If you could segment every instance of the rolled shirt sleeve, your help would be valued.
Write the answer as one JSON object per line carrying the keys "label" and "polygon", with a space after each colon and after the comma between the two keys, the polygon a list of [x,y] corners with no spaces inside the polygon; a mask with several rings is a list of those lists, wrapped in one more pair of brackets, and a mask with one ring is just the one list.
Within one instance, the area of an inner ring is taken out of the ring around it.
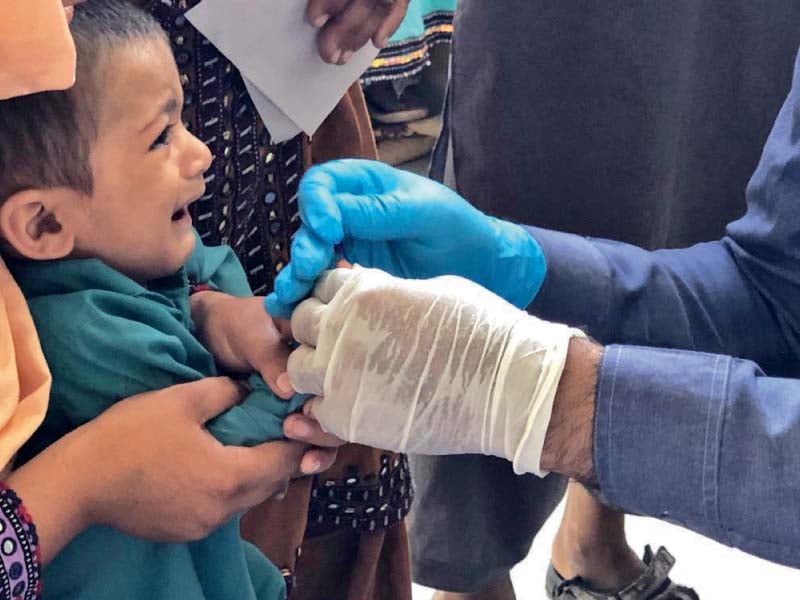
{"label": "rolled shirt sleeve", "polygon": [[628,512],[657,517],[685,526],[719,541],[776,562],[800,568],[800,401],[800,380],[767,377],[754,363],[721,355],[630,346],[609,346],[605,351],[598,375],[594,438],[595,470],[606,499]]}

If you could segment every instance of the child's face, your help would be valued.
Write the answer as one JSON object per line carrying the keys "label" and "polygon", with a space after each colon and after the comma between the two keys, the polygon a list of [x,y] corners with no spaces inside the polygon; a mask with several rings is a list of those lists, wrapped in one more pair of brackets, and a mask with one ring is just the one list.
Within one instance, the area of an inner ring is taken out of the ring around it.
{"label": "child's face", "polygon": [[144,281],[174,273],[184,264],[194,247],[192,224],[187,208],[206,191],[203,175],[213,160],[207,147],[185,129],[181,120],[183,95],[172,53],[164,40],[134,41],[109,55],[97,76],[100,83],[97,121],[98,127],[97,138],[90,154],[95,193],[87,200],[86,217],[75,238],[75,255],[96,257],[135,280]]}

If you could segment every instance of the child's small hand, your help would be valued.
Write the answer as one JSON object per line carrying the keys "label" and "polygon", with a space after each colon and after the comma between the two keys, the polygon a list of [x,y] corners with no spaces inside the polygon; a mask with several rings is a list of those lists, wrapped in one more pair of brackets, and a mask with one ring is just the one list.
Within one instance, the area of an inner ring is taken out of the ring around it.
{"label": "child's small hand", "polygon": [[288,357],[290,351],[285,334],[281,333],[272,318],[266,311],[263,297],[238,298],[217,292],[201,292],[192,296],[192,315],[198,330],[198,336],[220,365],[229,371],[244,373],[255,371],[261,375],[274,393],[283,398],[290,398],[294,393],[286,374]]}

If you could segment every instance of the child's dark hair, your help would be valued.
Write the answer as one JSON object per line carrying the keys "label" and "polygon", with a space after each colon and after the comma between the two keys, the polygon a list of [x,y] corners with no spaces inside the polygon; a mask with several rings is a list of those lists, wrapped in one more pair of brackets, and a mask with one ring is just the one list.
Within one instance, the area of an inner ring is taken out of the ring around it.
{"label": "child's dark hair", "polygon": [[123,0],[91,0],[76,9],[71,28],[77,51],[77,70],[75,87],[67,91],[43,92],[0,102],[0,204],[15,193],[28,189],[66,187],[91,195],[94,188],[90,162],[90,150],[96,137],[98,105],[103,93],[102,74],[105,58],[112,50],[134,41],[153,37],[167,39],[158,22],[148,14]]}

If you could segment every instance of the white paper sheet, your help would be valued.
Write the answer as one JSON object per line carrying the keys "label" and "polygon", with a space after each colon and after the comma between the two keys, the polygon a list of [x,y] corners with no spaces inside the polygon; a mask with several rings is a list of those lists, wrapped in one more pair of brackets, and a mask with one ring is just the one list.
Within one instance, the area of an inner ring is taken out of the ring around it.
{"label": "white paper sheet", "polygon": [[187,13],[187,17],[242,73],[250,81],[249,89],[256,88],[272,107],[261,101],[259,111],[267,126],[277,140],[277,131],[289,131],[287,119],[311,136],[336,105],[347,89],[368,67],[379,51],[370,42],[352,57],[346,66],[328,65],[319,56],[316,43],[317,30],[304,21],[305,2],[300,0],[204,0]]}
{"label": "white paper sheet", "polygon": [[291,139],[300,133],[303,130],[288,117],[264,95],[256,85],[247,78],[243,76],[244,83],[253,102],[267,128],[274,143],[280,143]]}

